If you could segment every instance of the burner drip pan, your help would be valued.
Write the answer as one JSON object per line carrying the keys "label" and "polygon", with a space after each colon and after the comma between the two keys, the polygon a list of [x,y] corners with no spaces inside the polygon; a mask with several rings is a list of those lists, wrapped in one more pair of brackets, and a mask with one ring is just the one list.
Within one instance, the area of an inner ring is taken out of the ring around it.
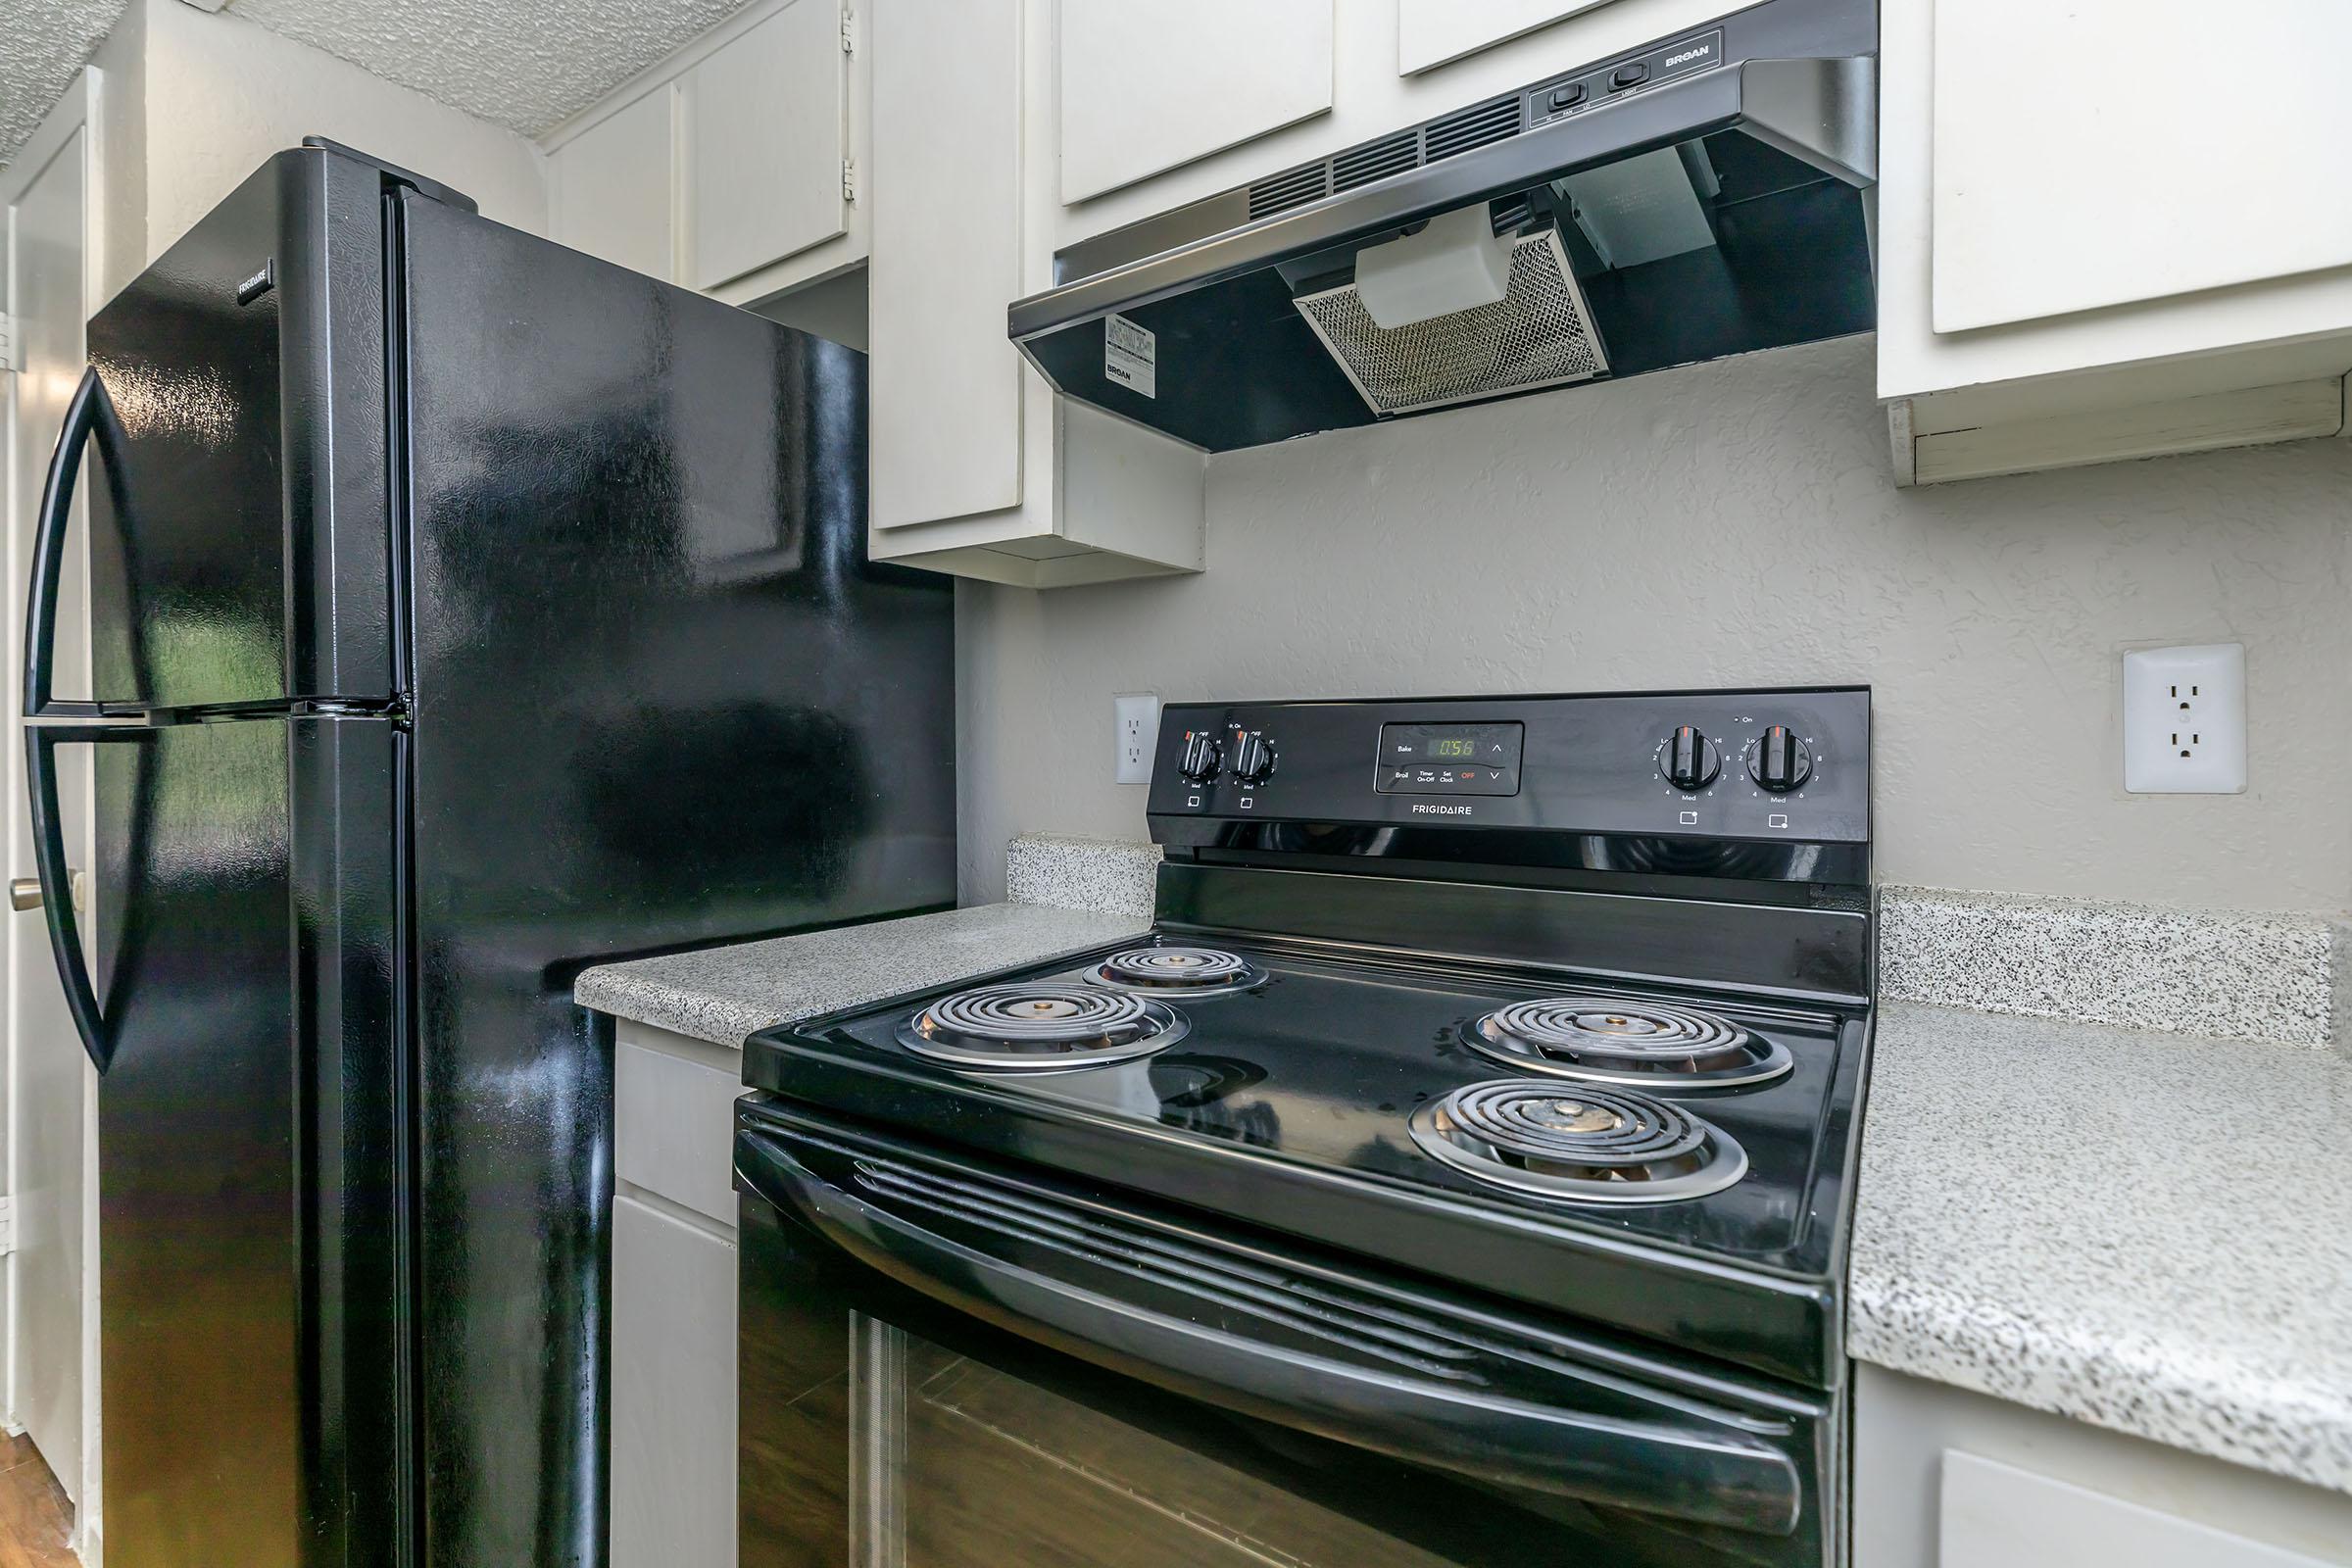
{"label": "burner drip pan", "polygon": [[1469,1085],[1415,1110],[1408,1125],[1415,1144],[1425,1152],[1475,1180],[1533,1196],[1598,1203],[1642,1204],[1690,1200],[1738,1183],[1748,1167],[1744,1152],[1727,1134],[1679,1107],[1642,1095],[1515,1078]]}
{"label": "burner drip pan", "polygon": [[1752,1086],[1788,1073],[1793,1062],[1787,1049],[1716,1015],[1685,1007],[1600,996],[1568,996],[1515,1003],[1480,1017],[1465,1034],[1466,1042],[1483,1054],[1523,1071],[1604,1084],[1669,1087],[1674,1090]]}
{"label": "burner drip pan", "polygon": [[899,1026],[898,1041],[915,1054],[956,1067],[1005,1072],[1056,1072],[1110,1064],[1150,1055],[1177,1042],[1190,1030],[1186,1019],[1164,1004],[1088,985],[1050,982],[1020,982],[963,991],[930,1004]]}
{"label": "burner drip pan", "polygon": [[1216,949],[1179,946],[1152,946],[1125,950],[1110,956],[1089,972],[1088,980],[1107,989],[1141,995],[1223,996],[1250,989],[1265,980],[1262,972],[1237,955]]}

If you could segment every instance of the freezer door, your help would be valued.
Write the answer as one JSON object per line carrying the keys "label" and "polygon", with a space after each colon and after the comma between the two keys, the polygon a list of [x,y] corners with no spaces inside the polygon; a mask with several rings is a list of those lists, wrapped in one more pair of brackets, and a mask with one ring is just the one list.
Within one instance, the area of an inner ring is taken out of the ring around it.
{"label": "freezer door", "polygon": [[[105,1065],[98,1092],[100,1198],[99,1276],[106,1541],[111,1560],[156,1568],[240,1563],[257,1568],[390,1568],[407,1561],[408,1384],[403,1030],[396,989],[399,735],[382,720],[257,718],[170,727],[34,728],[27,743],[35,799],[53,808],[58,748],[95,745],[97,855],[86,953],[71,913],[53,924],[61,969],[94,1005],[87,1042]],[[49,887],[49,906],[72,906],[64,887]]]}
{"label": "freezer door", "polygon": [[386,175],[376,168],[318,147],[275,156],[102,310],[87,329],[92,366],[114,416],[99,423],[85,480],[90,496],[94,691],[58,697],[93,697],[109,710],[275,704],[306,698],[382,699],[392,692],[382,215]]}

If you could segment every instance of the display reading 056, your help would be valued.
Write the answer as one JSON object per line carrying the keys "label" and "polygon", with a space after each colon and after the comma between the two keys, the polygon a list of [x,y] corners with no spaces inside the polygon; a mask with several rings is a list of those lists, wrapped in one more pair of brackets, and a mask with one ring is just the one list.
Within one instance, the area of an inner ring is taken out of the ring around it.
{"label": "display reading 056", "polygon": [[1515,722],[1487,723],[1406,723],[1382,725],[1381,757],[1390,766],[1471,765],[1487,768],[1517,768],[1521,748],[1521,726]]}
{"label": "display reading 056", "polygon": [[1523,725],[1516,721],[1467,723],[1389,723],[1381,726],[1380,757],[1375,786],[1382,794],[1422,793],[1508,796],[1518,794],[1523,746]]}

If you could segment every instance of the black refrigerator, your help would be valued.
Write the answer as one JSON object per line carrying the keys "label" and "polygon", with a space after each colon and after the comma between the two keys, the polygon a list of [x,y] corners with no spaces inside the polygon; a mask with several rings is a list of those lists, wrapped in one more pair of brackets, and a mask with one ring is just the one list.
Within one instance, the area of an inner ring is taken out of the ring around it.
{"label": "black refrigerator", "polygon": [[[104,1540],[111,1568],[591,1565],[605,1560],[612,1032],[568,1000],[579,968],[626,956],[947,906],[954,895],[953,599],[946,580],[866,560],[863,357],[490,221],[436,182],[316,140],[272,159],[91,321],[91,368],[71,408],[39,517],[24,667],[29,785],[50,933],[72,1010],[98,1066]],[[88,499],[93,691],[52,692],[56,591],[76,477]],[[56,759],[90,746],[97,851],[86,920],[68,897]]]}

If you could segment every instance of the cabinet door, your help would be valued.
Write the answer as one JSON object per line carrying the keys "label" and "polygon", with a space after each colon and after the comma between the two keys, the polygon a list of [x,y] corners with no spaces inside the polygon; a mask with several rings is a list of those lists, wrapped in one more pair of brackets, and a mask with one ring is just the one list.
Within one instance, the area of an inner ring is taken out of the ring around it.
{"label": "cabinet door", "polygon": [[1060,114],[1060,199],[1073,204],[1325,112],[1332,107],[1334,64],[1333,0],[1061,0],[1058,50]]}
{"label": "cabinet door", "polygon": [[1933,321],[1936,332],[1952,332],[2178,295],[2352,264],[2352,203],[2343,199],[2343,61],[2352,54],[2352,7],[2335,0],[2235,0],[2230,5],[2150,8],[2138,0],[1941,0],[1934,10]]}
{"label": "cabinet door", "polygon": [[1943,1465],[1937,1568],[2072,1568],[2098,1563],[2131,1564],[2135,1568],[2326,1568],[2318,1559],[1999,1462],[1959,1451],[1945,1451]]}
{"label": "cabinet door", "polygon": [[669,281],[673,272],[673,89],[664,85],[647,93],[581,133],[550,155],[554,238],[564,244],[643,273]]}
{"label": "cabinet door", "polygon": [[1440,66],[1607,2],[1604,0],[1485,0],[1476,4],[1463,4],[1461,0],[1396,0],[1398,31],[1398,74],[1408,75]]}
{"label": "cabinet door", "polygon": [[796,0],[698,64],[684,78],[691,209],[689,257],[695,287],[710,288],[845,232],[846,74],[840,0]]}
{"label": "cabinet door", "polygon": [[611,1553],[613,1568],[733,1568],[736,1562],[737,1390],[737,1247],[731,1239],[672,1217],[623,1194],[612,1206]]}
{"label": "cabinet door", "polygon": [[1022,361],[1006,335],[1006,308],[1021,292],[1022,0],[957,0],[952,5],[888,4],[874,7],[873,184],[868,297],[870,518],[877,530],[1010,508],[1022,501]]}

